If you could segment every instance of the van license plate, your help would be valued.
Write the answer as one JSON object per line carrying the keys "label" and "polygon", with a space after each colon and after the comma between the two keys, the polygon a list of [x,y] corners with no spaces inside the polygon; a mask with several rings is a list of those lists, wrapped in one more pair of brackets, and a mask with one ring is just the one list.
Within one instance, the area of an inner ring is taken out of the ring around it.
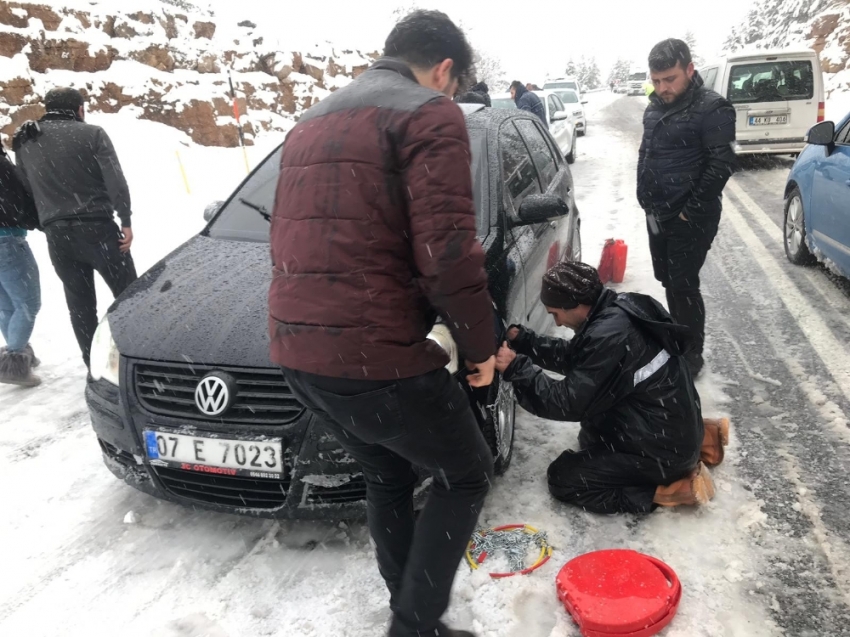
{"label": "van license plate", "polygon": [[180,434],[164,431],[145,430],[144,434],[146,454],[152,464],[158,464],[195,472],[223,475],[257,477],[279,477],[284,471],[284,462],[282,456],[282,441],[278,439],[254,440],[239,440]]}
{"label": "van license plate", "polygon": [[752,126],[777,125],[783,125],[788,123],[788,115],[779,115],[777,116],[762,116],[756,117],[754,116],[749,118],[749,124]]}

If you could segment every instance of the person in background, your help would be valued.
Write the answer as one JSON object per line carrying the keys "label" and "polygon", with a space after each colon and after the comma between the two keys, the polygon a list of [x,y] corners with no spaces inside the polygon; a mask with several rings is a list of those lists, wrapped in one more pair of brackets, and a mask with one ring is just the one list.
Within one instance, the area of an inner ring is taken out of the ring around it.
{"label": "person in background", "polygon": [[481,81],[473,84],[470,89],[471,93],[481,96],[483,99],[484,106],[491,107],[491,99],[489,93],[489,87],[485,82]]}
{"label": "person in background", "polygon": [[29,342],[41,304],[39,273],[37,264],[27,242],[27,231],[38,228],[38,217],[32,197],[23,184],[18,171],[0,144],[0,330],[6,344],[0,351],[0,383],[31,387],[39,385],[42,380],[31,371],[40,364]]}
{"label": "person in background", "polygon": [[519,81],[514,81],[510,87],[510,93],[511,97],[515,102],[518,109],[528,111],[539,117],[548,130],[548,123],[546,119],[545,107],[540,99],[537,95],[530,91]]}
{"label": "person in background", "polygon": [[[55,270],[63,284],[72,326],[87,368],[92,339],[98,323],[94,270],[102,276],[116,298],[137,278],[130,251],[132,242],[130,193],[114,148],[108,135],[102,128],[85,123],[84,98],[78,90],[58,87],[48,92],[45,98],[46,114],[38,121],[26,122],[14,135],[14,147],[24,180],[33,195],[41,226],[46,234],[49,254]],[[113,221],[115,211],[122,222],[120,230]]]}
{"label": "person in background", "polygon": [[[478,518],[493,474],[493,458],[463,388],[445,368],[450,358],[428,335],[440,315],[473,373],[467,379],[474,388],[492,384],[497,346],[482,247],[476,238],[469,141],[462,110],[449,99],[473,67],[473,53],[462,31],[443,12],[417,10],[401,20],[387,37],[383,57],[356,79],[305,112],[285,140],[271,229],[273,276],[269,294],[270,358],[281,367],[292,391],[361,466],[367,487],[368,523],[380,570],[390,594],[390,637],[469,637],[471,633],[451,629],[442,623],[456,572]],[[433,475],[433,482],[419,518],[414,517],[413,498],[418,478],[415,466]]]}
{"label": "person in background", "polygon": [[[661,305],[649,296],[632,293],[619,294],[603,286],[594,267],[578,262],[563,262],[553,267],[544,277],[540,299],[559,326],[571,327],[576,333],[570,341],[539,335],[523,327],[512,326],[497,356],[497,368],[511,384],[522,407],[541,418],[560,421],[580,421],[579,451],[565,451],[548,468],[548,486],[553,497],[597,513],[648,513],[658,506],[704,505],[715,495],[707,467],[722,463],[729,434],[729,420],[704,420],[692,377],[682,355],[687,328],[677,325]],[[544,373],[540,367],[564,376],[558,381]]]}
{"label": "person in background", "polygon": [[686,359],[694,376],[699,374],[704,364],[705,306],[701,293],[699,275],[718,230],[722,206],[722,193],[736,166],[736,156],[732,146],[735,139],[736,111],[730,102],[705,86],[692,61],[689,47],[682,40],[670,39],[657,44],[649,54],[649,66],[654,89],[643,118],[644,130],[637,166],[637,198],[646,215],[654,273],[665,289],[670,313],[677,322],[690,328],[692,343]]}

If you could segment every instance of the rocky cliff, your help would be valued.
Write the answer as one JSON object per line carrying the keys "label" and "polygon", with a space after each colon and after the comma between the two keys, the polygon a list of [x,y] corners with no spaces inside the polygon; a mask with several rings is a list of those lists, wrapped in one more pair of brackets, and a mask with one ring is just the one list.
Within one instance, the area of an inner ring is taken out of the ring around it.
{"label": "rocky cliff", "polygon": [[289,130],[302,111],[349,82],[367,67],[379,54],[337,49],[326,43],[295,51],[280,41],[272,42],[249,20],[235,25],[218,25],[213,14],[181,0],[147,0],[142,11],[110,10],[100,3],[48,5],[0,1],[0,132],[8,137],[21,122],[42,116],[41,98],[53,86],[72,86],[86,93],[88,110],[110,113],[125,111],[139,118],[163,123],[186,132],[198,144],[218,146],[237,146],[238,134],[227,74],[231,71],[247,145],[264,132]]}
{"label": "rocky cliff", "polygon": [[731,52],[747,48],[779,48],[793,46],[809,46],[820,54],[826,79],[827,98],[836,93],[850,91],[850,0],[763,0],[750,12],[744,23],[735,28],[727,40],[725,48]]}

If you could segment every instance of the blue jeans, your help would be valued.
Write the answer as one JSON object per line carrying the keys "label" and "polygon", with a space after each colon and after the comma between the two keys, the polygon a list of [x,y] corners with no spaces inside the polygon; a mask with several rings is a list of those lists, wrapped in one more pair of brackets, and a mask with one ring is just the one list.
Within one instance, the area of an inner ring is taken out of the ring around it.
{"label": "blue jeans", "polygon": [[18,352],[24,349],[28,343],[33,330],[36,316],[41,306],[39,274],[36,262],[25,237],[13,236],[0,236],[0,329],[10,352]]}

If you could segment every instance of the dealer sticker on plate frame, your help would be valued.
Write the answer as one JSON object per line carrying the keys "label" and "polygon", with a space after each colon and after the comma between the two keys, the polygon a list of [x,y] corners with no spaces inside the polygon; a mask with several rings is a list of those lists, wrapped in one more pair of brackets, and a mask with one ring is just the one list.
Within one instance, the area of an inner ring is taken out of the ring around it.
{"label": "dealer sticker on plate frame", "polygon": [[183,434],[161,430],[145,430],[144,435],[146,454],[152,464],[185,470],[225,476],[240,476],[258,478],[283,478],[285,467],[282,439],[258,439],[252,440],[223,438]]}

